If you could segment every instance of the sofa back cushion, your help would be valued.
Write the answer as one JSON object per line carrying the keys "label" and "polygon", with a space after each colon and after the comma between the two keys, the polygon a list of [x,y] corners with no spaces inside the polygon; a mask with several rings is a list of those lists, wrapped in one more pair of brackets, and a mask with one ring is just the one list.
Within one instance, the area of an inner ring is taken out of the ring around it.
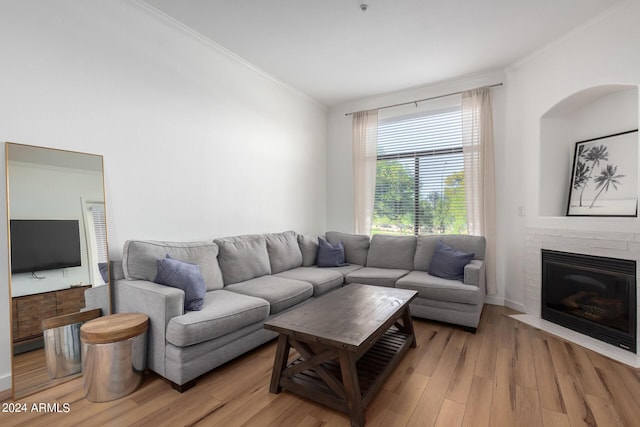
{"label": "sofa back cushion", "polygon": [[157,259],[163,259],[168,255],[174,259],[189,263],[198,265],[206,284],[207,290],[221,289],[223,285],[222,273],[217,258],[219,250],[218,245],[212,242],[176,242],[133,240],[129,240],[124,243],[122,266],[125,279],[130,280],[140,280],[153,281],[157,274]]}
{"label": "sofa back cushion", "polygon": [[367,255],[366,264],[367,267],[373,267],[394,269],[413,270],[416,245],[416,236],[400,236],[374,235],[371,240],[370,247]]}
{"label": "sofa back cushion", "polygon": [[482,236],[460,235],[426,235],[424,236],[418,236],[414,261],[414,270],[428,271],[434,252],[439,241],[440,241],[453,248],[465,252],[474,254],[474,259],[484,260],[485,248],[485,238]]}
{"label": "sofa back cushion", "polygon": [[298,243],[302,256],[302,266],[307,267],[315,265],[316,263],[319,245],[319,237],[323,237],[325,236],[311,235],[304,235],[298,234]]}
{"label": "sofa back cushion", "polygon": [[302,266],[303,258],[298,242],[297,234],[293,231],[286,231],[286,232],[270,234],[264,236],[266,240],[267,249],[270,263],[271,274],[275,274]]}
{"label": "sofa back cushion", "polygon": [[219,247],[219,255],[218,259],[224,280],[225,285],[241,282],[265,275],[271,274],[271,269],[265,236],[255,235],[244,235],[246,236],[229,237],[215,240]]}
{"label": "sofa back cushion", "polygon": [[336,246],[341,240],[345,250],[345,263],[354,264],[362,266],[366,266],[367,255],[370,244],[370,240],[369,236],[365,235],[351,234],[332,231],[326,233],[327,240],[331,245]]}

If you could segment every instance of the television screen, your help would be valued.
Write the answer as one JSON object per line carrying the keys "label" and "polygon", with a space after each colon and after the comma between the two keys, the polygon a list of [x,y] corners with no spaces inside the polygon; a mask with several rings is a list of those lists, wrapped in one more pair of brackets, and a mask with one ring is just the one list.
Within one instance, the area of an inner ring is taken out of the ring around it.
{"label": "television screen", "polygon": [[81,266],[81,258],[79,228],[79,220],[22,220],[12,219],[10,223],[11,245],[11,273],[17,273],[32,272]]}

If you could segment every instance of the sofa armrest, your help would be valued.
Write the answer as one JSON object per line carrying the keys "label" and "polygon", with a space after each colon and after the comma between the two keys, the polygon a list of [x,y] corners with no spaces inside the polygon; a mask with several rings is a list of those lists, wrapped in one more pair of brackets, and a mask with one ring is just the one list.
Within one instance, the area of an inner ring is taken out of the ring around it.
{"label": "sofa armrest", "polygon": [[484,294],[486,285],[485,284],[485,265],[484,261],[480,260],[473,260],[465,266],[464,271],[464,278],[463,282],[468,285],[474,285],[480,287]]}
{"label": "sofa armrest", "polygon": [[182,315],[184,308],[184,290],[141,280],[116,280],[113,285],[114,305],[116,313],[131,312],[143,313],[149,316],[148,343],[148,350],[147,367],[161,375],[165,376],[166,332],[167,326],[171,318]]}

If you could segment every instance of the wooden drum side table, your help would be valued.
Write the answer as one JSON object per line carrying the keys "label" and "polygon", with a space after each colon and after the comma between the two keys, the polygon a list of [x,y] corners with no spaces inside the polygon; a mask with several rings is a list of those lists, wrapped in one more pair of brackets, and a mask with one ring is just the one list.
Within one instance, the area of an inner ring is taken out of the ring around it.
{"label": "wooden drum side table", "polygon": [[147,331],[149,322],[148,316],[141,313],[119,313],[98,318],[83,324],[80,330],[80,334],[82,345],[82,361],[84,376],[84,389],[87,400],[94,402],[102,402],[114,400],[125,396],[135,391],[141,382],[146,364]]}

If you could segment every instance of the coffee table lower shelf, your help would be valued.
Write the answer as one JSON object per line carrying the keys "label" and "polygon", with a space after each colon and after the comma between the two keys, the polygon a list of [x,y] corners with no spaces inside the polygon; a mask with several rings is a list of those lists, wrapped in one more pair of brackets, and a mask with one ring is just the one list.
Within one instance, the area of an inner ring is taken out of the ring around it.
{"label": "coffee table lower shelf", "polygon": [[[380,338],[356,363],[357,376],[361,394],[362,407],[366,407],[373,399],[380,388],[398,363],[413,343],[413,336],[392,327],[383,334]],[[284,389],[344,413],[350,414],[349,402],[346,396],[338,396],[313,369],[308,369],[286,378],[286,369],[280,379],[279,385]],[[334,377],[339,383],[343,384],[340,361],[336,354],[336,358],[320,365]],[[305,361],[302,357],[295,360],[287,366],[287,370]]]}

